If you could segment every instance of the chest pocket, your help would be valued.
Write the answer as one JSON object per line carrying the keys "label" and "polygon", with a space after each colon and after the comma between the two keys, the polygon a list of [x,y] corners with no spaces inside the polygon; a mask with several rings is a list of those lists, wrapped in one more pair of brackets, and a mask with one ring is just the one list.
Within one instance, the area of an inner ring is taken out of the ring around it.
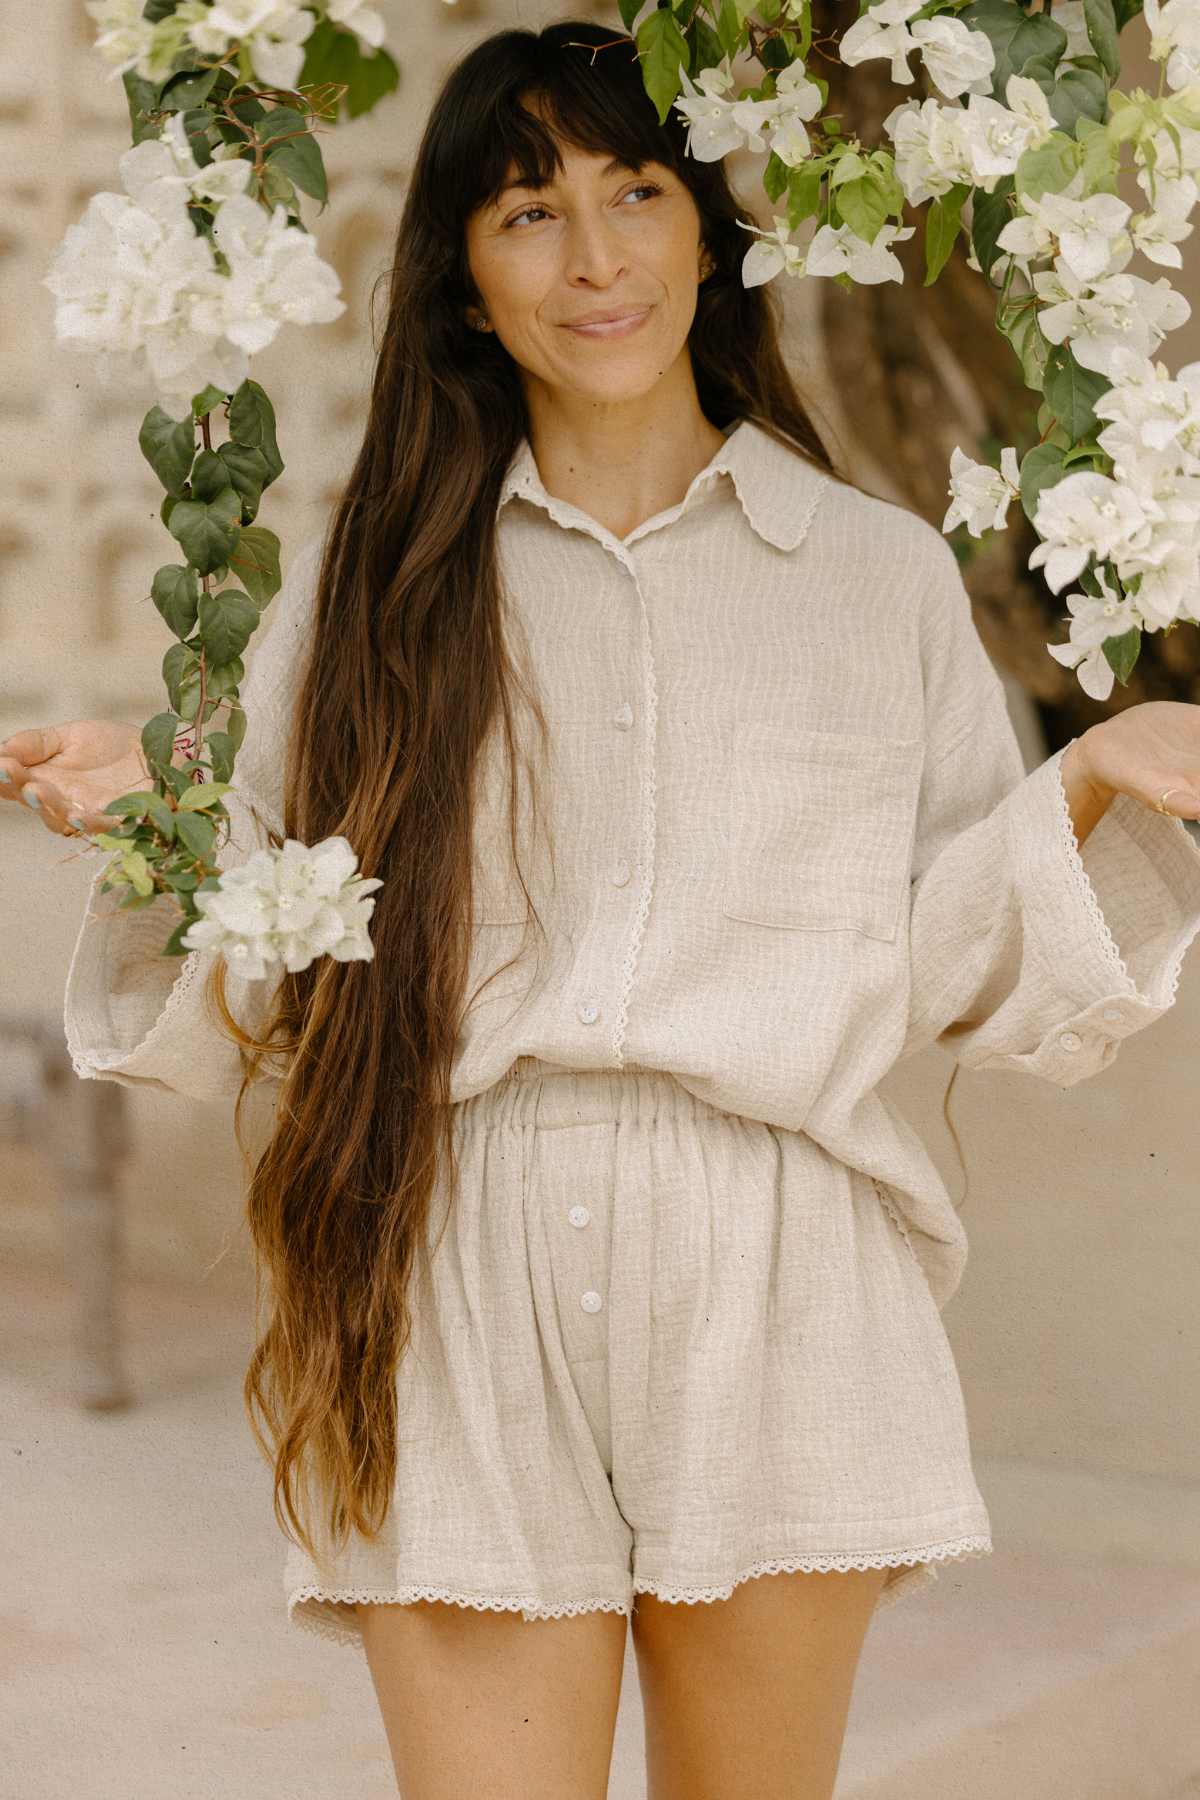
{"label": "chest pocket", "polygon": [[783,730],[757,719],[734,721],[725,799],[723,914],[728,917],[780,928],[816,931],[851,931],[888,942],[895,938],[909,881],[923,754],[923,739],[794,728]]}

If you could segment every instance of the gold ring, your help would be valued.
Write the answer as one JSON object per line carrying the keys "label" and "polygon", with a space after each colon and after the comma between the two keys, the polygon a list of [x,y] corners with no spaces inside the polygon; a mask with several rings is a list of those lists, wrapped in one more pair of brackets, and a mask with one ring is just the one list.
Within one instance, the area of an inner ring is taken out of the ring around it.
{"label": "gold ring", "polygon": [[1159,801],[1156,804],[1156,810],[1164,814],[1168,813],[1168,809],[1165,804],[1166,799],[1169,794],[1176,791],[1183,791],[1178,787],[1171,787],[1162,791]]}

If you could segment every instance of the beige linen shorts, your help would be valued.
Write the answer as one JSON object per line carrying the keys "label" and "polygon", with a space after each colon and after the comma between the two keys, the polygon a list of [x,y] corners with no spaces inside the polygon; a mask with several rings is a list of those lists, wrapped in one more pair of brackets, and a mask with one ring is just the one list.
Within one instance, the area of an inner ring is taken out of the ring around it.
{"label": "beige linen shorts", "polygon": [[502,1080],[454,1108],[462,1184],[451,1208],[436,1189],[424,1259],[412,1284],[413,1338],[397,1372],[399,1447],[393,1506],[381,1534],[314,1562],[290,1539],[285,1581],[289,1621],[349,1644],[361,1642],[354,1602],[434,1600],[543,1618],[599,1609],[629,1612],[639,1592],[678,1602],[715,1601],[752,1576],[781,1571],[888,1567],[881,1607],[934,1581],[937,1562],[991,1551],[990,1518],[974,1479],[960,1381],[939,1312],[903,1227],[870,1177],[837,1161],[806,1135],[719,1110],[660,1070],[576,1071],[521,1056]]}

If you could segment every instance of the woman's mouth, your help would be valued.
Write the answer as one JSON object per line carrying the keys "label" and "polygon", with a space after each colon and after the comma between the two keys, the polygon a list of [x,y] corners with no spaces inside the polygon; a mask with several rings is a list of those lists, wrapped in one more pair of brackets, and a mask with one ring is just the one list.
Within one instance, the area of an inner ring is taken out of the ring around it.
{"label": "woman's mouth", "polygon": [[569,324],[565,327],[582,336],[599,338],[622,337],[633,334],[648,315],[651,307],[647,306],[622,318],[587,323]]}

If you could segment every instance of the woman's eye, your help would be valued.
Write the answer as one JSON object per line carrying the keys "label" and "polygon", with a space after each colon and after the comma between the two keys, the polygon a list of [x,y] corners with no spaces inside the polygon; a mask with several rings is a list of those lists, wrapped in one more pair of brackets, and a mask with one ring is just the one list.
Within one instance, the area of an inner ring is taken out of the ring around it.
{"label": "woman's eye", "polygon": [[[651,183],[641,183],[628,191],[622,198],[621,204],[633,194],[645,192],[653,196],[663,192],[658,185]],[[549,209],[534,205],[513,216],[505,225],[506,230],[517,224],[520,219],[527,217],[532,213],[544,213]]]}

